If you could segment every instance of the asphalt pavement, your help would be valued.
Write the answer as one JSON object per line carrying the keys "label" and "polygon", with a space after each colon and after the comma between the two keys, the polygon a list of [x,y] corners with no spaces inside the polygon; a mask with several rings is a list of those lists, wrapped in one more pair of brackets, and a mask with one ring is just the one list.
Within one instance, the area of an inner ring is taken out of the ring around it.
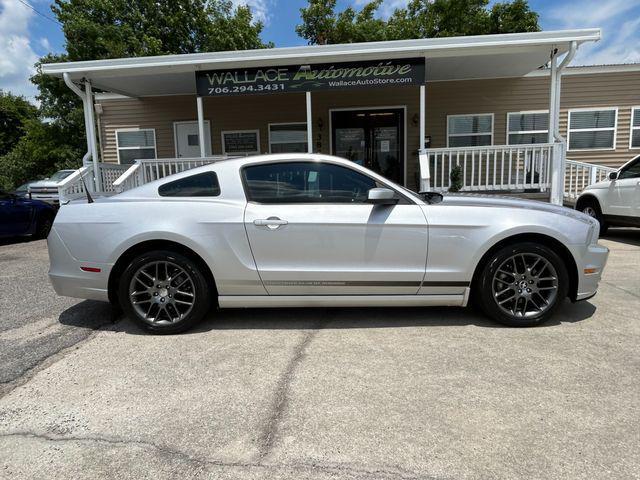
{"label": "asphalt pavement", "polygon": [[48,263],[45,241],[0,245],[0,478],[219,478],[473,479],[478,478],[621,479],[640,478],[640,231],[618,229],[603,241],[612,251],[599,294],[589,302],[565,303],[551,324],[533,329],[502,328],[468,309],[310,309],[232,310],[213,313],[202,325],[185,335],[148,336],[125,318],[114,319],[107,304],[56,297],[46,279]]}

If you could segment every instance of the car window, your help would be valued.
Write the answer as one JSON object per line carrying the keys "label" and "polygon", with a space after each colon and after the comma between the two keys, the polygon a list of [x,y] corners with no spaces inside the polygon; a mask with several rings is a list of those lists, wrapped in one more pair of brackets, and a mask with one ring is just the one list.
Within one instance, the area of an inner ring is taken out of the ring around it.
{"label": "car window", "polygon": [[59,171],[55,173],[49,178],[49,180],[54,181],[59,181],[64,179],[73,173],[73,171]]}
{"label": "car window", "polygon": [[276,163],[250,166],[243,168],[243,174],[249,200],[262,203],[365,203],[370,189],[380,186],[374,179],[348,168],[333,164],[313,162],[282,162]]}
{"label": "car window", "polygon": [[220,188],[217,176],[215,172],[207,172],[190,176],[169,182],[159,187],[158,192],[160,196],[193,197],[212,197],[220,195]]}
{"label": "car window", "polygon": [[640,156],[636,160],[630,164],[622,170],[618,178],[620,179],[635,178],[640,178]]}

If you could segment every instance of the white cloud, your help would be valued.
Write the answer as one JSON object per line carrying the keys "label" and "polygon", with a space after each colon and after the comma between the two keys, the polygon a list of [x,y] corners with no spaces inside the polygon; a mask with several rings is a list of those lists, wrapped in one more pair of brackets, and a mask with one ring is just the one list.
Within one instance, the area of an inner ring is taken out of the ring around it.
{"label": "white cloud", "polygon": [[[388,18],[396,9],[401,8],[405,8],[409,2],[409,0],[384,0],[379,10],[379,14],[384,18]],[[372,0],[353,0],[354,6],[360,8]]]}
{"label": "white cloud", "polygon": [[36,93],[36,88],[28,79],[35,72],[34,63],[39,59],[32,47],[28,32],[29,22],[35,13],[16,0],[0,0],[0,89],[28,97],[33,100]]}
{"label": "white cloud", "polygon": [[571,28],[602,27],[602,40],[594,44],[585,44],[581,46],[573,63],[574,65],[627,63],[640,62],[640,5],[636,2],[628,0],[571,0],[562,5],[551,9],[547,12],[543,12],[542,19],[550,21],[554,28]]}
{"label": "white cloud", "polygon": [[254,20],[260,21],[266,24],[269,23],[271,16],[271,11],[273,7],[273,0],[231,0],[235,6],[244,5],[249,6],[253,15]]}
{"label": "white cloud", "polygon": [[47,53],[51,51],[52,51],[52,47],[49,41],[46,37],[42,37],[39,41],[40,45]]}

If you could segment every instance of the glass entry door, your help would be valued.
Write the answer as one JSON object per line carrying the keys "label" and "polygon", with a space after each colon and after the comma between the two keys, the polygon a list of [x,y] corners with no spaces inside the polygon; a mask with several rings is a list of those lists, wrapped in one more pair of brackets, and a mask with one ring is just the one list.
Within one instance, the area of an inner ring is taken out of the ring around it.
{"label": "glass entry door", "polygon": [[404,184],[404,109],[381,109],[379,110],[364,110],[332,111],[332,154],[353,161],[374,171],[399,184]]}

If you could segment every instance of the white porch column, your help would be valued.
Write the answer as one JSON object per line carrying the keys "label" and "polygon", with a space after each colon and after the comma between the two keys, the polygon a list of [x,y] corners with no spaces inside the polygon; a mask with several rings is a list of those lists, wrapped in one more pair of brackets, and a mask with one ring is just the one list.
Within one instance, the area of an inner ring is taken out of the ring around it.
{"label": "white porch column", "polygon": [[[557,80],[557,54],[554,47],[552,53],[550,63],[550,81],[549,86],[550,90],[549,97],[549,114],[548,137],[548,143],[555,143],[557,126],[559,121],[559,113],[557,110],[558,85]],[[551,171],[550,180],[551,185],[550,192],[550,202],[554,204],[562,204],[562,198],[563,194],[561,185],[563,185],[563,172],[561,170],[563,163],[561,158],[562,154],[561,149],[554,145],[552,158],[550,160],[550,166]]]}
{"label": "white porch column", "polygon": [[424,151],[426,147],[425,143],[426,131],[426,85],[420,85],[419,137],[419,151],[418,149],[419,162],[420,180],[419,191],[428,191],[430,188],[430,171],[428,158],[428,154]]}
{"label": "white porch column", "polygon": [[426,100],[426,86],[421,84],[420,89],[420,102],[419,125],[419,149],[422,150],[425,148],[426,124],[426,112],[425,114],[426,106],[425,104]]}
{"label": "white porch column", "polygon": [[313,125],[311,96],[311,92],[307,90],[306,95],[306,111],[307,133],[308,153],[313,153]]}
{"label": "white porch column", "polygon": [[87,80],[85,80],[85,89],[87,110],[86,113],[87,116],[86,120],[88,121],[86,131],[89,140],[88,144],[90,147],[93,163],[94,179],[95,191],[98,192],[102,191],[102,182],[101,173],[99,169],[99,163],[96,133],[94,107],[94,97],[92,91],[91,83]]}
{"label": "white porch column", "polygon": [[200,153],[200,157],[202,158],[206,157],[206,148],[205,144],[206,140],[205,135],[205,126],[203,108],[203,100],[201,96],[197,96],[197,108],[199,143]]}
{"label": "white porch column", "polygon": [[554,139],[557,117],[556,106],[557,84],[556,80],[557,74],[557,61],[556,54],[554,51],[551,57],[550,64],[551,72],[550,70],[549,97],[549,120],[548,143],[553,143]]}

